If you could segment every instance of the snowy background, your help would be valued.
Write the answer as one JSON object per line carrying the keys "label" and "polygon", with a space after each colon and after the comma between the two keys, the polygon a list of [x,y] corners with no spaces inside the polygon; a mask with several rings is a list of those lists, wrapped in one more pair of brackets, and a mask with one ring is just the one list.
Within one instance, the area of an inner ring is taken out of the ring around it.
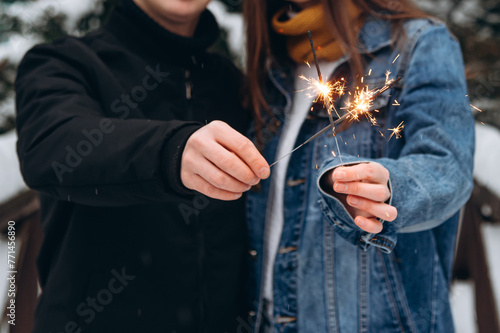
{"label": "snowy background", "polygon": [[[37,43],[50,41],[66,33],[81,35],[100,26],[111,8],[118,0],[37,0],[11,1],[0,1],[0,203],[4,203],[26,189],[20,174],[15,148],[16,143],[14,94],[12,90],[16,67],[27,50]],[[496,0],[421,0],[417,3],[428,11],[446,21],[461,43],[466,64],[471,103],[482,111],[471,109],[476,119],[476,150],[474,178],[500,197],[500,177],[498,172],[500,163],[500,3]],[[243,62],[244,28],[240,13],[242,0],[226,0],[222,2],[214,0],[210,5],[223,30],[223,37],[217,44],[218,50],[227,53],[240,66]],[[474,313],[474,293],[472,284],[467,282],[454,283],[451,296],[458,332],[471,333],[476,331]],[[483,230],[496,297],[500,301],[500,257],[492,254],[500,253],[500,227],[496,224],[486,224]],[[1,266],[5,261],[0,259],[0,302],[5,293],[6,281],[1,275],[7,270]],[[0,242],[0,258],[5,258],[6,246]],[[500,302],[496,308],[500,309]]]}

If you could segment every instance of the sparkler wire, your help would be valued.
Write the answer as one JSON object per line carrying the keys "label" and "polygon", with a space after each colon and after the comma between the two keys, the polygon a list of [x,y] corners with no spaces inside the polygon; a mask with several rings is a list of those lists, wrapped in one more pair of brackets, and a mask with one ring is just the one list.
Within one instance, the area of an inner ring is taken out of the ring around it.
{"label": "sparkler wire", "polygon": [[311,49],[313,54],[315,65],[317,70],[320,83],[324,82],[323,81],[320,69],[318,62],[313,40],[311,31],[309,29],[308,33],[309,41],[310,41]]}
{"label": "sparkler wire", "polygon": [[[330,123],[332,127],[332,132],[335,139],[336,144],[339,156],[340,159],[342,164],[343,164],[340,150],[337,138],[335,133],[335,129],[334,122],[331,112],[331,107],[335,108],[329,103],[328,99],[325,99],[325,104],[327,108],[327,111]],[[313,54],[315,64],[317,71],[320,84],[324,83],[323,82],[323,81],[319,64],[317,58],[311,31],[309,29],[308,34],[308,35],[312,52]]]}

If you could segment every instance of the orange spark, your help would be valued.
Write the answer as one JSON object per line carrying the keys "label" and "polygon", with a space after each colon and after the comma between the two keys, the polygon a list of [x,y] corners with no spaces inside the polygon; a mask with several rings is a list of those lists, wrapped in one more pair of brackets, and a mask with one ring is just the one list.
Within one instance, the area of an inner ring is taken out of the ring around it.
{"label": "orange spark", "polygon": [[482,110],[475,106],[471,104],[470,105],[471,107],[480,112],[482,112]]}
{"label": "orange spark", "polygon": [[390,81],[389,77],[391,73],[390,70],[387,70],[385,74],[386,78],[385,84],[387,85]]}
{"label": "orange spark", "polygon": [[315,103],[318,101],[323,101],[324,107],[327,111],[327,112],[331,112],[333,108],[333,102],[335,98],[344,94],[345,82],[341,81],[331,82],[321,82],[313,78],[308,78],[303,75],[300,75],[299,78],[308,82],[308,87],[301,91],[309,91],[311,92],[308,96],[314,99],[313,102]]}
{"label": "orange spark", "polygon": [[349,114],[348,119],[352,121],[354,120],[359,121],[360,116],[364,114],[373,124],[374,118],[370,116],[368,112],[371,107],[373,103],[372,96],[374,95],[374,91],[370,89],[369,91],[367,87],[363,89],[357,89],[354,93],[354,97],[352,101],[349,99],[346,103],[346,107],[342,108],[347,110]]}
{"label": "orange spark", "polygon": [[401,136],[401,133],[404,128],[404,121],[402,121],[397,127],[389,129],[388,130],[392,132],[388,140],[390,140],[394,135],[398,140]]}

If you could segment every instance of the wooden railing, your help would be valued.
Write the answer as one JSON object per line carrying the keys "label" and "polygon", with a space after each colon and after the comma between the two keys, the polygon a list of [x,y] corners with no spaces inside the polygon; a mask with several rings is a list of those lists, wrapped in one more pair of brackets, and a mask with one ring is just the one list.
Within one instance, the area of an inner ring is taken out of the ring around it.
{"label": "wooden railing", "polygon": [[[476,183],[471,197],[466,205],[459,237],[458,245],[453,272],[454,278],[460,280],[471,280],[474,282],[475,302],[475,308],[478,330],[479,333],[500,333],[500,328],[497,307],[488,264],[487,255],[485,251],[484,240],[481,231],[481,225],[484,221],[483,210],[488,210],[488,219],[492,221],[500,222],[500,200],[486,188]],[[497,256],[499,254],[489,254]]]}
{"label": "wooden railing", "polygon": [[[16,290],[15,303],[16,307],[15,316],[15,325],[8,325],[11,333],[30,333],[33,328],[33,320],[38,292],[38,287],[36,265],[36,259],[42,240],[42,234],[40,220],[38,195],[32,191],[27,191],[0,206],[0,230],[5,238],[7,236],[8,222],[15,221],[16,237],[16,243],[19,247],[16,255],[17,259],[16,266]],[[3,315],[1,323],[4,323],[8,318],[6,315],[7,307],[5,304],[2,308]],[[0,258],[0,260],[7,260],[7,258]]]}

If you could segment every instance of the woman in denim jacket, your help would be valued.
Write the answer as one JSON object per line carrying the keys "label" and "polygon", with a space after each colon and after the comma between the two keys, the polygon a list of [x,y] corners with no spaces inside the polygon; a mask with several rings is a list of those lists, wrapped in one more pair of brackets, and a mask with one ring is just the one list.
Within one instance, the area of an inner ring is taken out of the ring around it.
{"label": "woman in denim jacket", "polygon": [[[256,125],[251,134],[269,163],[275,161],[330,123],[321,101],[314,103],[302,91],[308,84],[297,76],[316,77],[316,69],[306,66],[303,61],[313,62],[307,31],[311,29],[324,79],[346,81],[346,91],[355,91],[357,87],[375,89],[384,86],[388,70],[391,78],[402,78],[374,101],[371,110],[377,121],[376,127],[367,120],[342,124],[336,128],[336,137],[329,131],[275,165],[270,178],[253,189],[248,197],[251,278],[249,324],[254,332],[454,332],[449,301],[449,284],[460,208],[468,199],[472,186],[472,167],[474,144],[473,122],[468,101],[460,48],[443,23],[429,17],[406,1],[372,0],[296,0],[288,1],[252,0],[244,3],[248,29],[247,54],[248,88],[256,115]],[[339,112],[353,96],[346,93],[334,102]],[[400,138],[390,136],[402,122],[405,126]]]}

